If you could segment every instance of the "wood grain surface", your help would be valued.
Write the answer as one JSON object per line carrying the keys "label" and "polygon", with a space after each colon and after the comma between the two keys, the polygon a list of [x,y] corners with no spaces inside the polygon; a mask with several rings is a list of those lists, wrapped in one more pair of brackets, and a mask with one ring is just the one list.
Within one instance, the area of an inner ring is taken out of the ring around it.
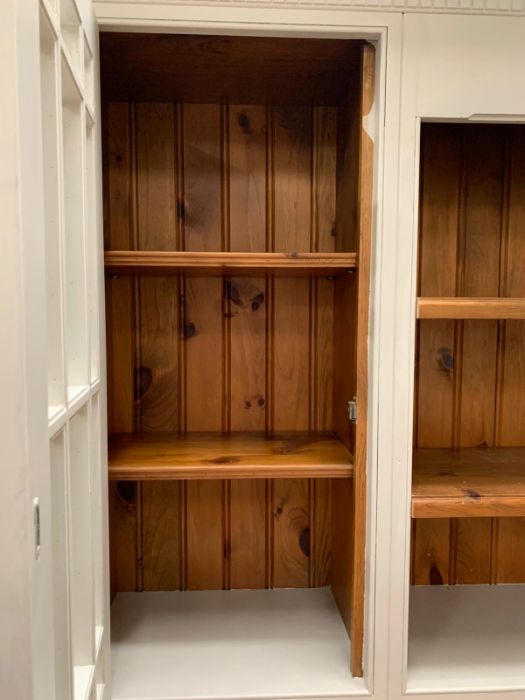
{"label": "wood grain surface", "polygon": [[412,515],[416,518],[449,517],[512,516],[525,515],[525,448],[462,448],[454,450],[442,449],[418,449],[414,451],[412,497]]}
{"label": "wood grain surface", "polygon": [[271,437],[243,432],[224,435],[209,433],[189,433],[178,436],[172,433],[115,434],[111,437],[109,447],[109,478],[113,480],[145,480],[245,478],[244,479],[306,477],[350,477],[353,471],[351,455],[341,442],[329,433],[312,434],[306,433],[277,433]]}
{"label": "wood grain surface", "polygon": [[[524,216],[522,202],[525,183],[525,131],[522,126],[456,125],[428,125],[422,130],[421,169],[419,292],[426,319],[418,323],[414,445],[418,448],[444,448],[447,456],[451,447],[464,455],[463,448],[474,450],[473,454],[483,454],[484,449],[524,446],[525,339],[521,311],[525,295],[523,230]],[[503,504],[489,493],[477,511],[473,500],[436,504],[436,516],[419,519],[413,523],[412,560],[413,583],[485,583],[525,581],[525,566],[521,558],[512,558],[517,542],[523,533],[523,520],[517,517],[491,518],[520,514],[519,495],[506,494]],[[433,319],[427,315],[434,304]],[[468,465],[464,477],[470,482]]]}

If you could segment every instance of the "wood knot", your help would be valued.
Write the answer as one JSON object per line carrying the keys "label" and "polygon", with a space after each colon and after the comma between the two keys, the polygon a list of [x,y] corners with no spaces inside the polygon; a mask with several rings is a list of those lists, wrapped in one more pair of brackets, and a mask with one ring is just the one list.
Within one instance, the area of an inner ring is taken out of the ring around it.
{"label": "wood knot", "polygon": [[466,497],[473,500],[477,500],[481,499],[481,498],[480,494],[476,491],[471,489],[465,489],[464,492]]}
{"label": "wood knot", "polygon": [[448,348],[443,347],[438,350],[438,360],[441,370],[447,373],[452,374],[454,367],[454,359],[452,351]]}
{"label": "wood knot", "polygon": [[441,574],[437,567],[431,566],[429,573],[429,585],[443,585],[443,579]]}
{"label": "wood knot", "polygon": [[118,497],[123,504],[129,508],[134,508],[136,501],[136,486],[135,482],[131,481],[117,481],[116,484],[115,490]]}
{"label": "wood knot", "polygon": [[251,308],[253,312],[256,312],[264,302],[265,297],[263,292],[261,292],[256,295],[253,298],[251,302]]}
{"label": "wood knot", "polygon": [[197,331],[195,325],[191,322],[184,322],[182,331],[183,331],[182,335],[184,340],[188,340],[189,339],[196,335]]}
{"label": "wood knot", "polygon": [[299,537],[299,546],[302,552],[306,557],[310,557],[310,529],[307,527],[300,532]]}
{"label": "wood knot", "polygon": [[247,409],[251,408],[252,405],[251,402],[252,401],[246,400],[244,402],[244,407]]}
{"label": "wood knot", "polygon": [[225,298],[235,305],[242,307],[244,306],[238,288],[229,280],[225,280],[224,287],[224,294]]}
{"label": "wood knot", "polygon": [[237,457],[227,456],[221,456],[210,460],[206,460],[207,465],[208,464],[234,464],[239,462],[241,460]]}
{"label": "wood knot", "polygon": [[135,401],[141,400],[153,383],[153,378],[152,371],[146,367],[140,366],[135,369],[134,396]]}
{"label": "wood knot", "polygon": [[239,112],[237,117],[238,123],[241,129],[246,133],[251,133],[251,127],[250,120],[248,116],[245,112]]}
{"label": "wood knot", "polygon": [[280,516],[283,514],[283,510],[284,510],[282,505],[279,505],[275,508],[274,513],[276,516]]}

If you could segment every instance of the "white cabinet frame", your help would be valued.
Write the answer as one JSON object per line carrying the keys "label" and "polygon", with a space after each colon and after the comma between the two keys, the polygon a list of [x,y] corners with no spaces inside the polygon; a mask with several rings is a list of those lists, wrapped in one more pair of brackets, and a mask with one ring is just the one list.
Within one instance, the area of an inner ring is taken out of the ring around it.
{"label": "white cabinet frame", "polygon": [[326,9],[255,9],[251,8],[184,5],[127,2],[123,3],[95,3],[100,29],[104,31],[120,31],[280,36],[313,38],[366,39],[377,44],[376,108],[366,127],[375,141],[374,224],[373,244],[370,338],[370,393],[368,475],[365,637],[365,677],[362,694],[383,699],[387,694],[387,638],[385,631],[389,602],[388,574],[390,553],[390,505],[389,478],[378,459],[379,358],[381,313],[378,304],[384,286],[388,289],[393,279],[392,259],[384,255],[385,246],[395,235],[397,200],[396,184],[397,179],[399,94],[401,47],[401,15],[381,13],[346,12]]}
{"label": "white cabinet frame", "polygon": [[[382,327],[380,334],[382,340],[380,361],[382,398],[379,408],[379,461],[392,475],[392,536],[390,594],[392,599],[389,637],[390,697],[395,700],[408,696],[414,700],[435,700],[445,697],[451,700],[480,699],[480,690],[456,693],[430,688],[424,693],[407,692],[408,617],[411,525],[410,517],[415,350],[420,132],[422,121],[442,121],[511,123],[525,120],[525,81],[523,74],[525,55],[525,20],[521,18],[414,14],[405,16],[402,66],[398,228],[396,238],[388,240],[389,254],[397,262],[394,280],[383,280],[383,290],[388,290],[381,302]],[[482,692],[486,700],[523,699],[525,690]],[[388,332],[388,322],[395,319],[395,332]]]}

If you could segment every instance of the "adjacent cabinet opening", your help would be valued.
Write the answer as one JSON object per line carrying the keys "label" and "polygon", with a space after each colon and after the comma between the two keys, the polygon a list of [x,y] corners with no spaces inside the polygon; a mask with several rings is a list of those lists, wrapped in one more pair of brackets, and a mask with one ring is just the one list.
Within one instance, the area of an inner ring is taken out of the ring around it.
{"label": "adjacent cabinet opening", "polygon": [[420,207],[419,283],[412,511],[412,582],[408,658],[408,690],[413,691],[455,692],[521,689],[525,688],[525,584],[525,309],[525,128],[521,126],[426,124],[422,125]]}
{"label": "adjacent cabinet opening", "polygon": [[210,698],[344,695],[362,690],[365,549],[367,361],[373,143],[363,124],[373,107],[375,54],[372,46],[362,41],[112,33],[101,34],[106,269],[113,698]]}

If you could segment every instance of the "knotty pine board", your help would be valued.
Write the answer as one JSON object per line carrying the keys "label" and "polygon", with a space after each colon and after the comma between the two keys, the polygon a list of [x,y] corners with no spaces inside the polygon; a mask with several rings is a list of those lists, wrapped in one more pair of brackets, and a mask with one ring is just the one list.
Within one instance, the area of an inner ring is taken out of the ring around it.
{"label": "knotty pine board", "polygon": [[[420,222],[420,279],[419,296],[525,296],[525,248],[523,240],[525,213],[521,203],[525,192],[525,130],[522,126],[500,127],[481,125],[428,125],[423,126]],[[525,446],[525,324],[520,321],[464,320],[423,320],[418,323],[414,446],[428,447]],[[525,565],[522,558],[515,556],[518,544],[525,537],[525,520],[521,518],[417,519],[413,523],[412,554],[412,583],[477,583],[525,581]]]}
{"label": "knotty pine board", "polygon": [[[198,279],[172,276],[108,279],[108,367],[110,432],[138,430],[332,430],[334,286],[340,283],[324,279],[221,278]],[[307,251],[334,252],[338,234],[335,225],[337,111],[333,107],[287,106],[106,103],[105,108],[105,247],[115,249],[285,251],[291,246]],[[168,486],[128,482],[111,485],[111,550],[118,563],[112,570],[112,590],[156,590],[201,587],[203,573],[207,587],[324,585],[329,577],[331,538],[331,486],[318,480],[238,481],[211,484],[205,497],[210,508],[202,508],[202,486],[186,483]],[[169,508],[168,498],[174,503],[168,526],[158,524]],[[204,573],[200,561],[212,562]]]}

